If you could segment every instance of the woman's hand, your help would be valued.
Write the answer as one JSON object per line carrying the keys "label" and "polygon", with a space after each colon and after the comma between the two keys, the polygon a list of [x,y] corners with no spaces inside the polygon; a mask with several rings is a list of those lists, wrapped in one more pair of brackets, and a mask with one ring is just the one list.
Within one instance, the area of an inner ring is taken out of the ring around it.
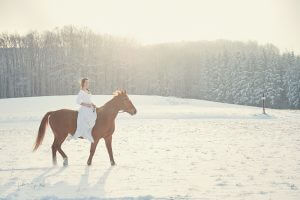
{"label": "woman's hand", "polygon": [[92,103],[93,104],[91,104],[93,108],[93,112],[97,111],[96,110],[96,105]]}

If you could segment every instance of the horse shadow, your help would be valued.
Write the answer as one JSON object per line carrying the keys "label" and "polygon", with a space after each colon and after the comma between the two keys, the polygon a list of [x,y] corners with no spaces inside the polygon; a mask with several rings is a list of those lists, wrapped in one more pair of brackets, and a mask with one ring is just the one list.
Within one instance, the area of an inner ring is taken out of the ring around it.
{"label": "horse shadow", "polygon": [[91,185],[87,182],[89,182],[89,176],[91,167],[90,166],[86,166],[84,172],[81,176],[78,186],[78,190],[76,191],[85,191],[87,190],[96,191],[103,197],[105,197],[106,196],[104,187],[107,179],[109,176],[109,175],[113,169],[112,165],[108,168],[106,170],[94,185]]}
{"label": "horse shadow", "polygon": [[[91,185],[90,186],[89,181],[91,166],[86,166],[83,173],[80,178],[78,185],[70,185],[64,181],[60,181],[53,185],[46,185],[46,179],[50,177],[56,176],[63,172],[68,167],[64,167],[58,168],[56,167],[44,168],[41,174],[32,179],[32,180],[29,184],[20,186],[14,191],[7,195],[6,198],[13,198],[11,197],[22,195],[23,192],[30,190],[46,190],[45,194],[49,193],[47,191],[55,191],[63,188],[64,191],[68,191],[75,194],[89,194],[89,199],[98,200],[108,199],[112,200],[116,199],[131,200],[139,199],[144,200],[149,200],[154,198],[151,195],[134,197],[129,197],[107,198],[105,190],[105,184],[108,178],[114,167],[112,166],[106,169],[95,184]],[[65,196],[57,192],[56,194],[44,195],[40,196],[38,199],[44,200],[49,199],[57,200],[62,199],[60,196]],[[59,169],[55,172],[51,173],[54,169]],[[84,198],[77,198],[78,199],[86,199],[86,197]],[[10,187],[7,183],[6,186]],[[64,199],[68,200],[68,198],[63,198]]]}
{"label": "horse shadow", "polygon": [[104,189],[105,183],[107,179],[113,168],[111,165],[103,174],[99,179],[97,182],[93,187],[93,188],[98,190],[104,197],[105,195],[105,191]]}

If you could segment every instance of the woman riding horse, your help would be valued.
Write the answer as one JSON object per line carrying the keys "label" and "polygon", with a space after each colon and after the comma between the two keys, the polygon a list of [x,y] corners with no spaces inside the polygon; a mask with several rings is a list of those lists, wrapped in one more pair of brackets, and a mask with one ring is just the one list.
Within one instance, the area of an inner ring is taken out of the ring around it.
{"label": "woman riding horse", "polygon": [[[105,141],[106,146],[109,156],[111,165],[115,165],[112,149],[112,135],[115,129],[115,119],[120,111],[126,112],[132,115],[134,115],[138,112],[128,97],[126,91],[122,90],[118,90],[113,93],[114,95],[112,99],[106,103],[101,107],[96,107],[96,112],[97,116],[96,121],[91,133],[94,141],[91,145],[90,150],[90,154],[87,162],[88,166],[92,164],[92,160],[98,143],[102,137]],[[63,158],[63,165],[66,166],[68,165],[68,158],[61,148],[62,144],[70,132],[73,136],[77,126],[77,121],[78,111],[67,109],[59,109],[61,110],[51,111],[46,113],[43,118],[41,122],[33,151],[37,150],[37,149],[41,144],[43,140],[48,122],[49,121],[50,126],[54,135],[54,140],[52,146],[52,154],[53,164],[56,165],[57,163],[56,154],[57,150]]]}

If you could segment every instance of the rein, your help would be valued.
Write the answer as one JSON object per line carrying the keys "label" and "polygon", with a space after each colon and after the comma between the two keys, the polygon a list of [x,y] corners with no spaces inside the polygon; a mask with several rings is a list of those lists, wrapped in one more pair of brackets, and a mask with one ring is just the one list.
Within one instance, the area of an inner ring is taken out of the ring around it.
{"label": "rein", "polygon": [[[117,112],[119,113],[124,113],[125,111],[124,110],[120,110],[120,111]],[[109,103],[114,99],[111,100],[104,105],[104,106],[108,103]],[[111,105],[114,106],[116,104]]]}
{"label": "rein", "polygon": [[124,113],[125,111],[124,110],[120,110],[120,111],[117,112],[119,113]]}

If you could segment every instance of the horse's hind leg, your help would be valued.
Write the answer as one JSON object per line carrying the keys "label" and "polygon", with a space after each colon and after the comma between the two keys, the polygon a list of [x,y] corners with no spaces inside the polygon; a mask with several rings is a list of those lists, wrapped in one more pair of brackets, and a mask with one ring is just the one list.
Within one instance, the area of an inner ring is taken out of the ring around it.
{"label": "horse's hind leg", "polygon": [[66,166],[68,165],[68,158],[61,148],[61,146],[59,146],[58,150],[61,155],[62,155],[63,159],[63,165]]}
{"label": "horse's hind leg", "polygon": [[58,145],[57,142],[58,142],[56,138],[55,137],[52,145],[52,157],[53,165],[57,165],[57,160],[56,153],[58,149]]}
{"label": "horse's hind leg", "polygon": [[60,153],[63,158],[64,162],[63,160],[63,165],[66,166],[68,165],[68,158],[67,156],[61,148],[61,146],[65,139],[67,135],[66,135],[61,138],[60,139],[58,142],[58,144],[57,149],[59,153]]}

